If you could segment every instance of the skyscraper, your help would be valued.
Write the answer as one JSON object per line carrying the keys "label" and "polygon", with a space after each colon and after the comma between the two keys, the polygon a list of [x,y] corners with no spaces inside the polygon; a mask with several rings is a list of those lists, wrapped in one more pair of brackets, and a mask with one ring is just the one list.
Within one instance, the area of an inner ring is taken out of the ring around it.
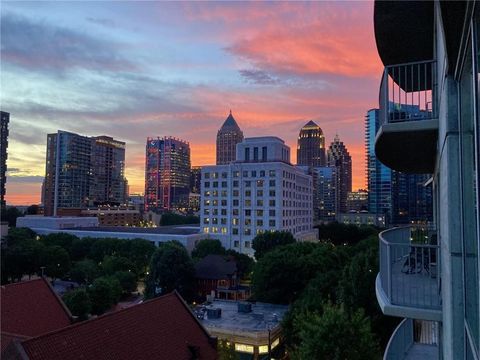
{"label": "skyscraper", "polygon": [[190,176],[190,192],[193,193],[198,194],[200,193],[201,181],[201,167],[199,166],[192,166]]}
{"label": "skyscraper", "polygon": [[328,166],[335,166],[337,169],[337,185],[336,187],[337,195],[336,199],[337,203],[337,212],[343,213],[347,211],[347,194],[352,191],[352,161],[347,149],[344,144],[340,141],[338,133],[329,147],[327,155],[328,155]]}
{"label": "skyscraper", "polygon": [[45,177],[43,185],[43,199],[46,216],[58,215],[57,209],[76,208],[83,208],[103,204],[109,204],[113,205],[125,203],[126,199],[126,180],[124,176],[125,143],[118,141],[106,136],[88,137],[60,130],[56,133],[47,135],[46,167]]}
{"label": "skyscraper", "polygon": [[4,197],[6,193],[5,187],[6,181],[6,176],[7,166],[6,162],[7,158],[8,138],[9,133],[8,128],[10,114],[7,112],[0,111],[1,122],[0,127],[0,189],[0,211],[5,210],[6,203]]}
{"label": "skyscraper", "polygon": [[95,205],[116,205],[125,204],[127,197],[127,182],[124,175],[125,169],[125,142],[118,141],[108,136],[99,136],[91,139],[92,143],[91,158],[91,163],[94,180],[90,186],[89,195],[89,199]]}
{"label": "skyscraper", "polygon": [[46,171],[45,175],[44,198],[44,212],[46,216],[56,216],[58,208],[80,208],[87,207],[89,203],[89,188],[91,181],[91,138],[64,131],[58,131],[57,133],[47,135]]}
{"label": "skyscraper", "polygon": [[231,162],[235,161],[236,155],[236,145],[244,140],[243,133],[232,115],[231,109],[229,115],[220,129],[217,134],[216,147],[216,164],[219,165],[228,164]]}
{"label": "skyscraper", "polygon": [[323,221],[334,221],[337,213],[337,200],[336,202],[337,188],[336,190],[338,176],[336,167],[332,166],[326,166],[324,167],[317,167],[313,168],[313,183],[315,188],[313,192],[314,196],[313,202],[314,208],[314,215],[316,219]]}
{"label": "skyscraper", "polygon": [[[420,222],[431,221],[433,216],[433,196],[431,186],[425,186],[431,175],[425,174],[408,174],[392,170],[381,163],[377,158],[375,152],[375,136],[380,128],[379,109],[372,109],[367,112],[365,120],[366,138],[367,173],[369,208],[370,213],[385,215],[388,224],[406,224],[412,222]],[[416,114],[420,113],[418,107],[402,105],[402,114],[397,109],[395,114],[404,118],[409,118]]]}
{"label": "skyscraper", "polygon": [[323,167],[326,165],[325,144],[325,138],[322,130],[314,121],[309,121],[300,131],[297,146],[297,164],[302,166],[317,167]]}
{"label": "skyscraper", "polygon": [[167,137],[147,138],[146,149],[145,192],[145,210],[157,210],[186,209],[188,206],[188,200],[190,189],[190,174],[191,168],[189,143],[173,137]]}

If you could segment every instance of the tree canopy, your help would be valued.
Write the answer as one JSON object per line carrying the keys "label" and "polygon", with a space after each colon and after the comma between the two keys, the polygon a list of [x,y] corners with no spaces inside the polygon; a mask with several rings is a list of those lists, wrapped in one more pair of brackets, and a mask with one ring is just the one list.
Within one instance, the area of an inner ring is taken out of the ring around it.
{"label": "tree canopy", "polygon": [[279,246],[295,243],[296,240],[290,232],[282,231],[269,231],[257,235],[253,240],[252,247],[255,251],[255,257],[258,261],[260,259],[268,252]]}
{"label": "tree canopy", "polygon": [[77,289],[69,292],[64,295],[62,299],[70,311],[74,316],[78,316],[80,320],[88,319],[88,314],[90,313],[92,308],[92,304],[89,295],[85,289]]}
{"label": "tree canopy", "polygon": [[203,239],[196,243],[195,247],[192,251],[191,256],[195,259],[201,259],[209,255],[224,255],[226,251],[219,240],[215,239]]}
{"label": "tree canopy", "polygon": [[145,294],[148,299],[159,295],[159,290],[162,294],[170,292],[176,289],[187,301],[192,299],[195,279],[195,271],[193,262],[183,245],[175,241],[169,241],[160,245],[152,256],[150,264],[150,272],[146,280],[146,287]]}

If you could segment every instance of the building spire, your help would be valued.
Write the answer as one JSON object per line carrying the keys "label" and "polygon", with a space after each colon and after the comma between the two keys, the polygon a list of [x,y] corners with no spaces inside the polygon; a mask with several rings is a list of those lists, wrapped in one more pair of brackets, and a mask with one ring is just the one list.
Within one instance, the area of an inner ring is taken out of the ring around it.
{"label": "building spire", "polygon": [[232,110],[230,108],[229,114],[232,115]]}

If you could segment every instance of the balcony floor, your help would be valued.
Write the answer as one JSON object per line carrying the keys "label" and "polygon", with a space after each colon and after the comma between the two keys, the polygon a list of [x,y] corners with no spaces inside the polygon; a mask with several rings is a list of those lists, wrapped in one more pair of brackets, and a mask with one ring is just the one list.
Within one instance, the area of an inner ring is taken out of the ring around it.
{"label": "balcony floor", "polygon": [[399,305],[412,306],[424,308],[440,309],[441,305],[440,301],[440,297],[437,292],[438,287],[437,283],[438,279],[431,277],[427,270],[418,268],[412,273],[408,273],[408,266],[403,266],[407,260],[407,257],[403,257],[396,259],[392,267],[392,303]]}
{"label": "balcony floor", "polygon": [[405,360],[431,360],[438,359],[438,347],[435,345],[418,344],[414,344],[409,350],[406,355]]}

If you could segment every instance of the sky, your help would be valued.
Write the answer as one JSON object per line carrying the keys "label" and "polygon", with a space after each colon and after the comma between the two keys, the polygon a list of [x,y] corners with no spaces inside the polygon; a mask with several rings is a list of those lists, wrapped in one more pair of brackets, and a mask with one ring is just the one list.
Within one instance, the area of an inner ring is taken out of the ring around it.
{"label": "sky", "polygon": [[364,120],[367,110],[378,107],[378,91],[382,68],[376,49],[373,28],[373,2],[126,2],[15,2],[1,1],[0,55],[1,109],[10,113],[6,203],[17,205],[39,203],[42,179],[45,173],[46,134],[64,130],[90,136],[107,135],[126,142],[126,173],[131,193],[144,193],[144,157],[146,137],[174,136],[190,142],[192,165],[215,164],[215,134],[231,110],[246,137],[272,135],[282,138],[292,149],[292,163],[296,162],[296,141],[300,128],[311,119],[322,127],[328,145],[337,133],[353,157],[353,189],[365,188]]}

